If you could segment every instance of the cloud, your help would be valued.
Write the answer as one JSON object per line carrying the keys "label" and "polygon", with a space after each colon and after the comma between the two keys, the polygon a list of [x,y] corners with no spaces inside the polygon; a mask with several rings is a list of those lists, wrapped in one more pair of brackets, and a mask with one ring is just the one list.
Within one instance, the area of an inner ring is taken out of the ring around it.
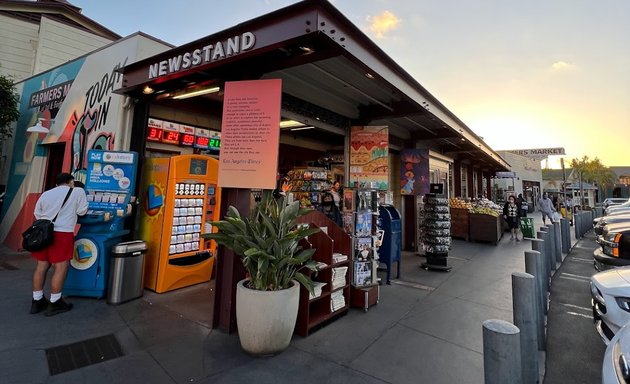
{"label": "cloud", "polygon": [[558,62],[554,62],[551,66],[552,71],[562,71],[562,72],[576,69],[576,65],[568,63],[564,61],[556,61]]}
{"label": "cloud", "polygon": [[372,17],[367,17],[370,24],[369,30],[378,38],[384,38],[385,34],[397,28],[400,23],[400,19],[396,15],[389,11],[384,11],[380,14]]}

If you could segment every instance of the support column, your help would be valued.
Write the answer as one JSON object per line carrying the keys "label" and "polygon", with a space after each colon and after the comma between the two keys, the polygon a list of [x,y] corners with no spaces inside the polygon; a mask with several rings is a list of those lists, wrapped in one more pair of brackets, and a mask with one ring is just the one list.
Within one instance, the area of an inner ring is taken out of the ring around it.
{"label": "support column", "polygon": [[466,196],[461,196],[461,161],[457,160],[455,160],[453,164],[453,185],[454,191],[453,196],[458,197],[464,197]]}
{"label": "support column", "polygon": [[467,181],[468,197],[476,197],[477,196],[473,196],[474,190],[474,183],[473,176],[474,172],[472,164],[468,164],[467,169]]}
{"label": "support column", "polygon": [[491,172],[486,172],[486,198],[492,200],[492,177]]}
{"label": "support column", "polygon": [[[236,331],[236,287],[238,282],[245,278],[245,270],[239,257],[232,251],[223,246],[219,246],[217,250],[216,267],[216,286],[213,319],[213,328],[217,328],[224,332],[229,333]],[[229,205],[236,207],[242,215],[248,215],[251,209],[251,191],[248,189],[222,188],[220,217],[223,218],[227,211]]]}
{"label": "support column", "polygon": [[478,195],[482,195],[483,191],[483,173],[481,169],[478,169],[477,172],[477,187]]}

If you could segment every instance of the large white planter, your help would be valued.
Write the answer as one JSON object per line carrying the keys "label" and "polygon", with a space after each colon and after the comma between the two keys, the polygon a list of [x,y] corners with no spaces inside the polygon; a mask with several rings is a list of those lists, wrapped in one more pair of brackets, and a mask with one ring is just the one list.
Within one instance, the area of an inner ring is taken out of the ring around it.
{"label": "large white planter", "polygon": [[287,348],[291,340],[297,316],[299,303],[299,284],[295,280],[291,288],[279,291],[260,291],[247,288],[243,284],[248,280],[242,280],[237,284],[236,301],[236,312],[238,332],[241,345],[246,352],[256,355],[268,355],[277,354]]}

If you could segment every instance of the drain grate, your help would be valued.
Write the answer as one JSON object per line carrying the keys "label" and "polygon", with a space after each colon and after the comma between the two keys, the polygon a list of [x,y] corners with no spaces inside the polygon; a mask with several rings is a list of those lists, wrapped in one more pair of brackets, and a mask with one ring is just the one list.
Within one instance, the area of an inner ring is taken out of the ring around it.
{"label": "drain grate", "polygon": [[50,348],[45,350],[48,363],[49,371],[51,376],[70,371],[123,356],[123,352],[119,343],[113,334],[69,344]]}

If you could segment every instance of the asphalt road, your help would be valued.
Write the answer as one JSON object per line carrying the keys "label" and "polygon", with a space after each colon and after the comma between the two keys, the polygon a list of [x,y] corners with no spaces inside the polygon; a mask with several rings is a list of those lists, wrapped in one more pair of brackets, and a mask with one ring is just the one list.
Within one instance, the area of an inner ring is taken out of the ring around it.
{"label": "asphalt road", "polygon": [[592,251],[597,248],[592,231],[573,248],[553,277],[550,298],[550,306],[547,319],[548,323],[548,335],[547,339],[545,384],[586,383],[601,383],[601,374],[602,362],[605,350],[605,346],[594,327],[591,306],[591,297],[589,285],[590,277],[597,272],[593,266]]}

